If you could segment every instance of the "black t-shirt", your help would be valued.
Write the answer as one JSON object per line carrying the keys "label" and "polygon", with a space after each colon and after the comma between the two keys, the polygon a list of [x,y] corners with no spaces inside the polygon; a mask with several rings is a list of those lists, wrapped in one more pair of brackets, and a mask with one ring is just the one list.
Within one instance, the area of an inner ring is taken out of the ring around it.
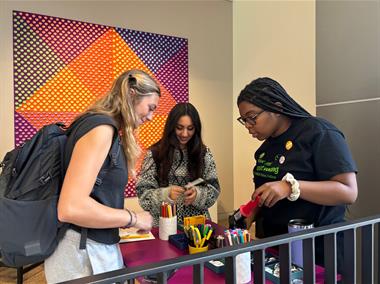
{"label": "black t-shirt", "polygon": [[[274,138],[268,138],[255,153],[256,165],[253,170],[255,189],[265,183],[280,180],[289,171],[297,180],[314,181],[326,181],[338,174],[357,171],[356,167],[347,144],[342,133],[333,125],[324,119],[315,117],[294,119],[289,129],[279,136]],[[305,219],[316,227],[344,221],[345,205],[331,206],[323,206],[300,199],[292,202],[285,198],[278,202],[271,208],[263,206],[258,214],[256,222],[256,233],[259,238],[288,233],[288,220],[297,219]]]}

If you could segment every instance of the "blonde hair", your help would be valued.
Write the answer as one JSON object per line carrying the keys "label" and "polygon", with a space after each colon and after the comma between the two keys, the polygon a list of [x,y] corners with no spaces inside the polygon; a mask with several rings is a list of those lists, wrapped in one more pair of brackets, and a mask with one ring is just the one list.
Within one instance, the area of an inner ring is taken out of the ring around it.
{"label": "blonde hair", "polygon": [[[128,166],[128,170],[134,177],[135,173],[135,167],[136,161],[140,153],[140,149],[134,135],[134,132],[138,126],[138,117],[136,117],[135,106],[145,97],[155,95],[161,96],[161,92],[158,83],[148,74],[141,70],[134,69],[124,72],[116,79],[107,95],[100,99],[87,109],[85,113],[99,113],[108,115],[114,118],[117,123],[122,135],[121,139]],[[131,92],[135,92],[135,95],[131,96]]]}

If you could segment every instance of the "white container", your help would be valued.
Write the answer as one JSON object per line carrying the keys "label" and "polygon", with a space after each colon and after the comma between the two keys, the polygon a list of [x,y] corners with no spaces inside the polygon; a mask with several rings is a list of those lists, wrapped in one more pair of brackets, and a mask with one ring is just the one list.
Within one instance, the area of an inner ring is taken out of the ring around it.
{"label": "white container", "polygon": [[245,252],[247,253],[243,253],[236,256],[236,283],[239,284],[243,284],[250,283],[251,281],[251,253],[249,252]]}
{"label": "white container", "polygon": [[178,234],[177,233],[177,216],[175,216],[170,218],[160,217],[159,220],[159,238],[162,240],[168,240],[170,235]]}

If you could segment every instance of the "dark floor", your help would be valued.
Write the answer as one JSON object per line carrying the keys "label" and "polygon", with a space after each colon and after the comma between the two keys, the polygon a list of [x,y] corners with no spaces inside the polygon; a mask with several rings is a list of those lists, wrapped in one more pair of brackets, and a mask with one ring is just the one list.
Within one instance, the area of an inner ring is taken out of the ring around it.
{"label": "dark floor", "polygon": [[[44,274],[43,265],[44,264],[42,264],[24,274],[23,279],[23,283],[28,284],[42,284],[46,283]],[[16,269],[1,267],[0,268],[0,283],[2,284],[17,283],[17,274]]]}

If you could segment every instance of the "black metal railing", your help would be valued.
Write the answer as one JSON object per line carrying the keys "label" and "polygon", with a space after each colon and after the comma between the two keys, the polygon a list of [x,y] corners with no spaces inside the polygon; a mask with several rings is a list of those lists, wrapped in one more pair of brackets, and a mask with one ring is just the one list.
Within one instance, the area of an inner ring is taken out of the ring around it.
{"label": "black metal railing", "polygon": [[[126,281],[133,283],[136,278],[153,274],[157,274],[157,283],[167,283],[168,271],[186,266],[193,266],[193,283],[204,283],[204,263],[216,259],[225,259],[225,283],[235,284],[236,266],[236,255],[247,252],[253,252],[254,268],[254,284],[265,283],[265,249],[272,247],[278,247],[280,267],[280,283],[291,283],[291,254],[290,245],[292,241],[302,240],[303,248],[303,283],[315,283],[316,279],[315,266],[315,237],[323,237],[324,243],[324,273],[325,283],[337,283],[337,233],[342,232],[344,236],[343,250],[344,254],[343,267],[340,273],[341,279],[338,283],[375,283],[380,281],[378,276],[379,266],[375,269],[374,264],[378,263],[379,237],[377,233],[380,220],[380,214],[358,220],[325,226],[253,241],[250,243],[215,249],[203,253],[188,255],[151,264],[117,270],[69,281],[63,283],[122,283]],[[359,260],[357,250],[361,251]],[[360,242],[357,241],[360,234]]]}

